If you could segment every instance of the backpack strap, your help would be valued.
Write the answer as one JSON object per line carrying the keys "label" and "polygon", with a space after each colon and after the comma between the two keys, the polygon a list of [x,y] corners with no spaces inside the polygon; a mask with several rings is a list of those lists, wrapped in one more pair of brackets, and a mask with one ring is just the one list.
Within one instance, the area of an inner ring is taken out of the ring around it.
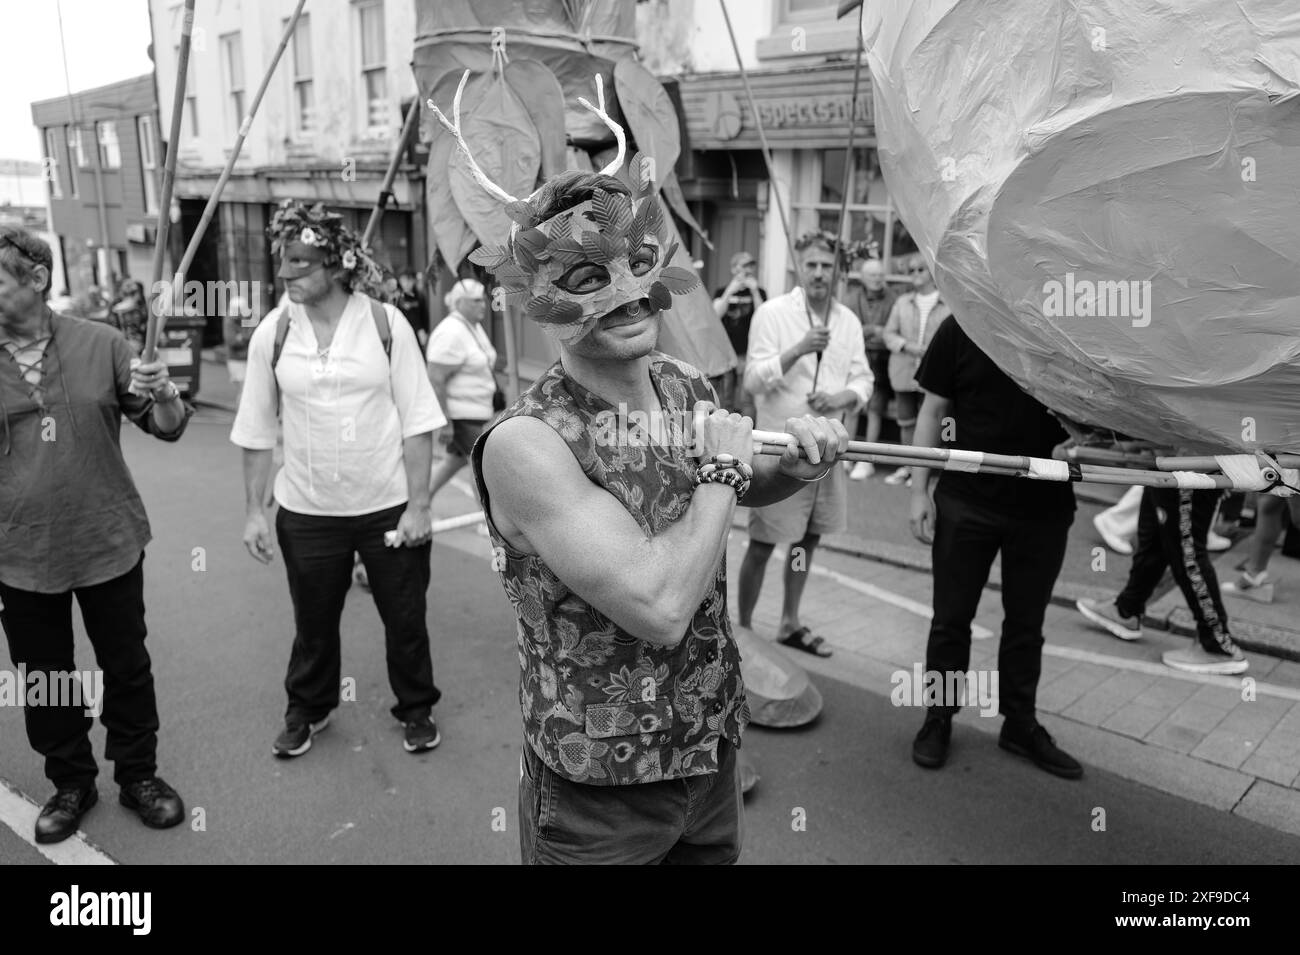
{"label": "backpack strap", "polygon": [[[280,405],[279,384],[275,372],[290,330],[291,320],[287,306],[277,318],[277,323],[271,360],[271,369],[276,386],[277,398],[277,416],[279,413]],[[386,311],[381,303],[369,297],[371,314],[387,360],[391,363],[391,354],[392,340],[390,323]]]}

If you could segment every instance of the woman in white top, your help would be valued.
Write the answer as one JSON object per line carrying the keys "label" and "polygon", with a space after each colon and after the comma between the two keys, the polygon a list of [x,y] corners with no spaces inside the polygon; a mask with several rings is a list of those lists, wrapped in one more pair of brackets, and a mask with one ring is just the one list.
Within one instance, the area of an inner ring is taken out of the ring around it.
{"label": "woman in white top", "polygon": [[493,371],[497,356],[482,325],[487,311],[483,285],[474,279],[461,279],[443,298],[450,311],[430,335],[426,353],[430,381],[450,423],[442,439],[448,450],[447,456],[434,470],[430,484],[430,500],[466,464],[474,443],[495,413],[494,403],[497,387]]}

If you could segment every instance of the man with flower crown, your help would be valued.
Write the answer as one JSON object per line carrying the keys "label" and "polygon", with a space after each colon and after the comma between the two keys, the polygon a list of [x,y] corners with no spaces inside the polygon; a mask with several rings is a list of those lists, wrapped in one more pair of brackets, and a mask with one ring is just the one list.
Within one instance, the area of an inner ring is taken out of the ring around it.
{"label": "man with flower crown", "polygon": [[253,558],[269,565],[274,554],[265,506],[279,419],[283,422],[284,464],[274,482],[276,536],[285,562],[296,630],[285,681],[288,701],[284,727],[272,746],[275,757],[288,758],[305,754],[340,700],[340,618],[351,581],[354,551],[367,569],[374,600],[384,625],[389,678],[396,700],[391,712],[403,726],[404,748],[411,753],[433,749],[441,739],[431,711],[441,695],[434,681],[425,612],[431,555],[429,492],[433,432],[446,424],[427,376],[416,336],[401,312],[364,294],[381,276],[377,265],[339,215],[289,200],[278,209],[268,229],[289,301],[269,313],[250,339],[246,381],[230,440],[243,449],[247,515],[243,541]]}
{"label": "man with flower crown", "polygon": [[661,206],[640,160],[632,160],[630,184],[615,177],[623,160],[624,135],[603,110],[580,101],[616,130],[620,155],[599,173],[572,171],[553,176],[526,200],[517,200],[486,179],[459,133],[459,93],[453,123],[433,110],[455,136],[477,181],[501,201],[515,224],[506,245],[482,247],[470,257],[493,273],[505,298],[517,303],[556,340],[561,357],[478,439],[471,458],[506,594],[516,613],[524,739],[520,788],[520,850],[524,863],[733,863],[741,853],[742,809],[736,752],[749,714],[726,606],[725,549],[735,507],[777,501],[829,470],[849,440],[840,422],[806,416],[785,422],[798,441],[781,458],[754,456],[751,419],[716,408],[716,395],[701,371],[656,350],[662,313],[699,281],[694,273],[676,264]]}

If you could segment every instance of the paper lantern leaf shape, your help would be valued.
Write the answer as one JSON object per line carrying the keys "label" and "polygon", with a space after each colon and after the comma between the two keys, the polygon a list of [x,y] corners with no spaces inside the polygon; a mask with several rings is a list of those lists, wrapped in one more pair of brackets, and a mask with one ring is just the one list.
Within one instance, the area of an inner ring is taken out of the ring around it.
{"label": "paper lantern leaf shape", "polygon": [[690,291],[699,284],[699,278],[695,273],[687,269],[675,266],[668,266],[662,269],[659,278],[659,283],[663,284],[670,292],[680,294]]}
{"label": "paper lantern leaf shape", "polygon": [[512,58],[505,68],[505,79],[527,110],[539,135],[541,151],[541,176],[548,178],[564,171],[567,167],[565,108],[564,90],[553,72],[538,60]]}
{"label": "paper lantern leaf shape", "polygon": [[613,237],[597,232],[588,231],[583,233],[581,241],[583,249],[590,261],[605,265],[610,264],[627,254],[626,240],[621,237]]}
{"label": "paper lantern leaf shape", "polygon": [[614,85],[620,107],[640,153],[653,160],[653,175],[662,182],[675,165],[681,150],[680,128],[677,113],[671,100],[659,80],[643,66],[630,53],[615,63],[613,71]]}
{"label": "paper lantern leaf shape", "polygon": [[456,205],[451,192],[447,166],[455,146],[453,137],[444,130],[431,143],[426,182],[426,192],[429,228],[432,240],[448,267],[454,273],[475,244],[475,238]]}
{"label": "paper lantern leaf shape", "polygon": [[662,196],[667,201],[673,212],[699,236],[711,251],[714,247],[707,233],[692,215],[690,211],[675,173],[669,172],[663,182]]}
{"label": "paper lantern leaf shape", "polygon": [[504,245],[493,245],[489,246],[483,246],[475,250],[469,257],[471,261],[493,272],[502,266],[513,261],[509,251]]}
{"label": "paper lantern leaf shape", "polygon": [[[475,160],[486,176],[509,195],[527,195],[534,190],[540,165],[540,142],[537,131],[520,99],[502,78],[488,78],[487,87],[476,100],[467,87],[461,111],[462,134]],[[482,243],[504,243],[510,235],[512,215],[474,179],[465,156],[458,149],[450,163],[451,188],[457,208]]]}

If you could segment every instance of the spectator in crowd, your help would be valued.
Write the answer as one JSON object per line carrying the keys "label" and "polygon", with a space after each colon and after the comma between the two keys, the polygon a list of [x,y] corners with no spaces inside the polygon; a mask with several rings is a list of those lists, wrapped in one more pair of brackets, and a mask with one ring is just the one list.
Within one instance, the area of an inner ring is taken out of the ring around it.
{"label": "spectator in crowd", "polygon": [[412,270],[405,269],[397,277],[398,287],[392,302],[401,310],[416,333],[417,339],[422,349],[426,348],[429,337],[429,322],[428,311],[423,294],[417,287],[416,276]]}
{"label": "spectator in crowd", "polygon": [[731,278],[726,286],[718,290],[713,301],[714,310],[721,322],[738,359],[738,366],[717,382],[721,407],[750,416],[752,403],[743,387],[746,357],[752,319],[756,308],[767,300],[767,293],[757,283],[757,262],[752,254],[742,251],[734,254],[730,260]]}
{"label": "spectator in crowd", "polygon": [[[1081,764],[1059,749],[1036,718],[1036,694],[1040,676],[1045,613],[1064,558],[1076,502],[1070,483],[942,470],[931,498],[929,487],[930,468],[914,468],[911,511],[912,534],[932,546],[933,614],[926,650],[925,671],[942,675],[944,688],[962,685],[948,676],[969,672],[972,623],[994,559],[1001,553],[1003,623],[998,654],[999,708],[1004,720],[998,745],[1055,775],[1075,780],[1083,775]],[[945,317],[934,334],[916,378],[925,395],[915,435],[919,445],[934,447],[944,443],[958,449],[1049,458],[1067,433],[1044,406],[1023,391],[971,341],[952,316]],[[925,768],[941,768],[948,756],[954,716],[962,701],[945,695],[941,701],[927,706],[923,725],[913,743],[913,760]]]}
{"label": "spectator in crowd", "polygon": [[484,286],[474,279],[463,279],[456,282],[443,299],[449,311],[430,336],[427,352],[429,377],[440,405],[449,419],[444,440],[449,453],[434,471],[430,484],[430,500],[467,462],[474,443],[495,413],[504,408],[504,396],[497,387],[494,372],[497,355],[483,327],[487,311]]}
{"label": "spectator in crowd", "polygon": [[1237,565],[1239,575],[1234,581],[1223,583],[1222,592],[1261,603],[1271,603],[1274,598],[1274,583],[1268,572],[1268,567],[1279,536],[1282,532],[1288,510],[1292,527],[1300,527],[1300,495],[1294,495],[1284,499],[1275,495],[1260,493],[1256,505],[1256,525],[1248,544],[1249,551],[1244,561]]}
{"label": "spectator in crowd", "polygon": [[339,215],[287,200],[276,212],[268,229],[290,304],[269,314],[250,338],[245,389],[230,440],[243,449],[247,516],[243,540],[252,557],[266,564],[274,557],[265,504],[279,417],[283,420],[284,466],[275,478],[276,532],[285,561],[296,631],[285,682],[288,698],[285,725],[271,747],[278,759],[305,754],[340,700],[340,621],[356,552],[367,567],[374,599],[385,629],[389,681],[397,700],[390,712],[403,725],[404,749],[413,753],[434,748],[441,740],[431,712],[441,695],[434,683],[426,618],[426,592],[430,581],[431,535],[428,488],[433,431],[445,423],[423,367],[415,336],[399,310],[380,304],[359,291],[380,272]]}
{"label": "spectator in crowd", "polygon": [[[886,285],[883,263],[878,259],[859,259],[856,269],[849,274],[843,303],[859,318],[862,325],[867,361],[873,377],[873,390],[864,415],[853,415],[846,425],[851,435],[872,442],[879,442],[886,408],[893,395],[888,373],[889,353],[884,337],[884,330],[897,296]],[[852,462],[849,475],[852,480],[863,480],[874,474],[874,465],[869,462]],[[865,421],[865,435],[860,431]]]}
{"label": "spectator in crowd", "polygon": [[[896,411],[902,445],[907,446],[914,444],[915,427],[923,393],[916,380],[917,369],[936,330],[951,312],[941,298],[925,260],[919,254],[913,258],[909,273],[913,279],[914,290],[899,297],[892,308],[883,333],[886,346],[891,353],[888,361],[889,381],[895,393]],[[901,467],[884,480],[890,485],[912,484],[909,467]]]}
{"label": "spectator in crowd", "polygon": [[[103,680],[102,717],[121,802],[151,828],[174,827],[186,817],[182,800],[157,774],[157,735],[160,725],[150,656],[145,644],[143,552],[151,537],[149,520],[119,446],[122,415],[158,440],[177,441],[192,414],[160,360],[142,365],[121,335],[103,324],[55,314],[46,305],[53,259],[49,245],[22,229],[0,228],[0,358],[0,508],[6,516],[0,539],[0,616],[13,662],[53,686],[75,673],[72,603],[75,598]],[[45,773],[57,790],[36,817],[36,842],[57,843],[76,833],[82,816],[97,803],[96,765],[89,733],[95,700],[73,698],[23,707],[29,745],[45,759]]]}
{"label": "spectator in crowd", "polygon": [[[1102,539],[1110,549],[1123,556],[1133,555],[1133,542],[1137,535],[1139,513],[1144,487],[1133,486],[1115,504],[1098,513],[1093,519],[1094,527]],[[1207,535],[1206,545],[1209,552],[1220,552],[1231,548],[1232,540],[1217,533],[1211,528]]]}
{"label": "spectator in crowd", "polygon": [[121,285],[117,299],[111,309],[114,318],[113,323],[120,329],[137,356],[143,352],[148,321],[148,312],[142,285],[137,281],[127,278]]}
{"label": "spectator in crowd", "polygon": [[[755,396],[758,430],[783,430],[786,420],[810,414],[836,418],[859,409],[869,400],[873,381],[866,363],[861,323],[845,306],[833,300],[830,283],[837,243],[829,233],[810,233],[796,243],[802,286],[764,303],[754,312],[744,386]],[[770,557],[777,543],[792,544],[785,566],[783,606],[778,636],[780,643],[822,657],[832,654],[822,637],[814,635],[800,620],[800,606],[812,558],[822,534],[842,531],[847,524],[845,474],[842,468],[833,468],[822,478],[781,501],[749,512],[750,542],[740,572],[738,613],[740,626],[749,628]]]}

